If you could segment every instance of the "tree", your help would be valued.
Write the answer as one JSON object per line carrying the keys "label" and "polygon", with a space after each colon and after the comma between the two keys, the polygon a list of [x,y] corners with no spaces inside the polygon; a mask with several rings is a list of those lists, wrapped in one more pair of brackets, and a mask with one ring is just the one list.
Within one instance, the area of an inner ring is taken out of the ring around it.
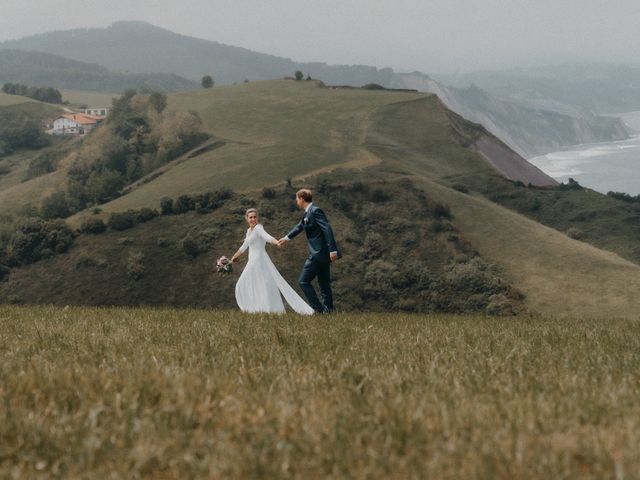
{"label": "tree", "polygon": [[294,75],[296,80],[299,81],[303,80],[304,76],[302,71],[298,70],[294,72]]}
{"label": "tree", "polygon": [[213,87],[215,83],[213,79],[210,75],[206,75],[202,77],[201,83],[203,88],[211,88]]}

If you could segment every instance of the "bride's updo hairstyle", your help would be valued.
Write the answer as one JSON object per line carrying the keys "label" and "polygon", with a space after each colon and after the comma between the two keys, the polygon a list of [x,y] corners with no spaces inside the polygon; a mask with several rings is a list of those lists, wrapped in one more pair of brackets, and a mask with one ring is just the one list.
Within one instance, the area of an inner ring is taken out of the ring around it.
{"label": "bride's updo hairstyle", "polygon": [[248,217],[250,213],[255,213],[257,217],[258,215],[258,210],[255,208],[250,208],[246,210],[245,214],[245,218],[247,218]]}

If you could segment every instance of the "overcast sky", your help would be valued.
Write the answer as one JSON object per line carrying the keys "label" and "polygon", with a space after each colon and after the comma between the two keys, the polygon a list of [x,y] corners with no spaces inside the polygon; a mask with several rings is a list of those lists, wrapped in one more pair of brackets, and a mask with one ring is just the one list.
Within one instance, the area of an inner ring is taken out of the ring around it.
{"label": "overcast sky", "polygon": [[578,59],[640,64],[637,52],[640,36],[640,0],[283,0],[66,0],[53,2],[45,0],[0,0],[0,41],[55,30],[89,27],[104,27],[118,20],[142,20],[179,33],[302,61],[323,61],[333,64],[361,64],[392,67],[399,70],[419,70],[429,73],[447,73],[531,65]]}

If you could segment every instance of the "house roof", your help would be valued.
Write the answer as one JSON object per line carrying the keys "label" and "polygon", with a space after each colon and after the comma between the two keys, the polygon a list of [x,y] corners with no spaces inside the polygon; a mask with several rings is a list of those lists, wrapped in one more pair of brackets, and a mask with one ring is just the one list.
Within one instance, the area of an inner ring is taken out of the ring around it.
{"label": "house roof", "polygon": [[97,123],[105,117],[95,116],[91,115],[76,113],[70,113],[68,114],[64,114],[57,118],[64,118],[72,121],[78,124],[83,125],[92,125]]}

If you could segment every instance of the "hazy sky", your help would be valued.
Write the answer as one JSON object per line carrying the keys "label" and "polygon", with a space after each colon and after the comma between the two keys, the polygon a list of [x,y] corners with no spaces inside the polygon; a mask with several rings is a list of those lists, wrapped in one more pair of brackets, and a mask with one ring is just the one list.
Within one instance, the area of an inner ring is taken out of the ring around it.
{"label": "hazy sky", "polygon": [[334,64],[363,64],[407,70],[417,69],[429,73],[446,73],[537,64],[578,59],[639,64],[640,60],[636,53],[640,38],[640,0],[277,0],[66,0],[54,2],[45,0],[0,0],[0,41],[49,31],[88,27],[104,27],[118,20],[143,20],[179,33],[303,61],[323,61]]}

